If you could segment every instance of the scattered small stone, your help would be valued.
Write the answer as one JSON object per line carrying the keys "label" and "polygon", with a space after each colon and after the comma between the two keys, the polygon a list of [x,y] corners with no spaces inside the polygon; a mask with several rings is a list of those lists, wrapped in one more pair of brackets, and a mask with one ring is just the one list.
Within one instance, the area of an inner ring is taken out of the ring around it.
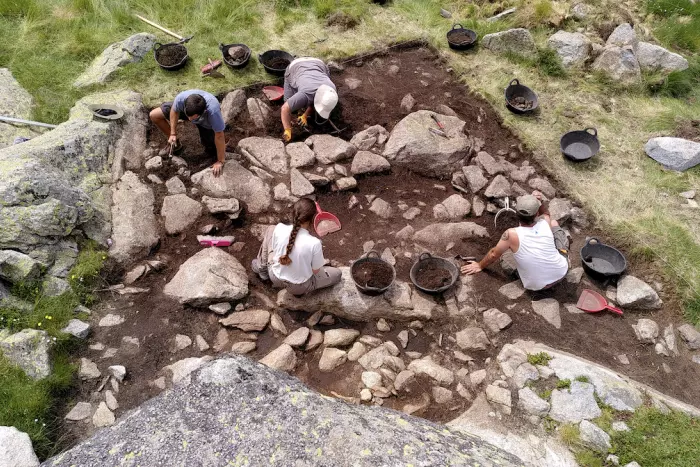
{"label": "scattered small stone", "polygon": [[659,330],[657,323],[652,320],[643,318],[639,319],[636,325],[632,325],[634,331],[637,338],[640,342],[645,343],[653,344],[658,336]]}
{"label": "scattered small stone", "polygon": [[230,314],[228,317],[220,319],[219,323],[227,327],[234,327],[246,332],[253,331],[262,331],[271,321],[271,316],[270,311],[258,309],[250,309],[243,312],[238,312]]}
{"label": "scattered small stone", "polygon": [[587,420],[582,420],[579,425],[580,435],[582,443],[595,451],[605,453],[611,448],[610,440],[610,436],[597,426]]}
{"label": "scattered small stone", "polygon": [[234,353],[243,355],[249,353],[255,350],[257,346],[256,342],[246,341],[242,341],[233,344],[230,350]]}
{"label": "scattered small stone", "polygon": [[625,365],[629,365],[630,363],[630,362],[626,354],[620,354],[616,356],[616,357],[621,364]]}
{"label": "scattered small stone", "polygon": [[245,310],[245,307],[243,303],[238,303],[235,308],[235,311],[240,312]]}
{"label": "scattered small stone", "polygon": [[372,393],[369,389],[365,388],[363,388],[360,392],[360,400],[364,402],[368,402],[372,400]]}
{"label": "scattered small stone", "polygon": [[303,346],[306,342],[309,336],[310,332],[307,327],[302,327],[297,329],[290,334],[285,338],[284,343],[285,343],[293,347],[299,347]]}
{"label": "scattered small stone", "polygon": [[175,348],[175,352],[182,350],[188,347],[192,344],[192,340],[189,336],[178,334],[177,334],[174,339]]}
{"label": "scattered small stone", "polygon": [[126,375],[126,370],[124,366],[122,365],[113,365],[108,367],[108,371],[117,381],[122,382],[124,379]]}
{"label": "scattered small stone", "polygon": [[204,338],[200,335],[196,335],[195,340],[197,347],[200,352],[203,352],[209,349],[210,347],[209,345]]}
{"label": "scattered small stone", "polygon": [[306,322],[307,326],[312,327],[318,324],[321,319],[323,316],[323,311],[319,310],[311,315],[307,320]]}
{"label": "scattered small stone", "polygon": [[89,348],[90,350],[97,351],[101,351],[105,349],[105,345],[103,343],[99,343],[98,341],[98,343],[90,345]]}
{"label": "scattered small stone", "polygon": [[489,329],[493,334],[497,333],[511,325],[512,319],[506,314],[495,308],[491,308],[483,313],[483,317],[484,323]]}
{"label": "scattered small stone", "polygon": [[493,385],[486,386],[486,399],[490,402],[497,403],[505,414],[510,414],[511,405],[512,403],[511,398],[511,394],[510,390]]}
{"label": "scattered small stone", "polygon": [[360,335],[359,331],[352,329],[332,329],[324,332],[324,339],[323,343],[328,347],[343,347],[352,344],[355,339]]}
{"label": "scattered small stone", "polygon": [[112,411],[110,410],[105,402],[100,402],[98,407],[93,416],[92,421],[95,427],[99,428],[113,425],[115,421],[115,417]]}
{"label": "scattered small stone", "polygon": [[70,421],[80,421],[86,419],[92,415],[92,405],[87,402],[78,402],[68,413],[64,418]]}
{"label": "scattered small stone", "polygon": [[544,318],[549,324],[553,325],[557,329],[561,328],[561,320],[558,301],[552,298],[545,299],[531,302],[532,307],[534,312]]}
{"label": "scattered small stone", "polygon": [[402,331],[398,333],[397,338],[399,341],[403,349],[404,347],[404,350],[407,346],[409,338],[408,331],[406,330],[402,330]]}
{"label": "scattered small stone", "polygon": [[332,315],[328,314],[330,315],[324,315],[319,322],[320,325],[324,325],[329,326],[335,324],[335,319]]}
{"label": "scattered small stone", "polygon": [[109,327],[118,325],[123,324],[125,320],[122,316],[113,314],[107,314],[99,321],[98,326],[101,327]]}
{"label": "scattered small stone", "polygon": [[66,327],[62,329],[62,332],[72,335],[79,339],[85,339],[89,334],[91,328],[89,324],[77,319],[71,319]]}
{"label": "scattered small stone", "polygon": [[164,377],[161,376],[150,383],[152,386],[158,388],[156,389],[164,390],[166,386],[166,382]]}
{"label": "scattered small stone", "polygon": [[686,343],[689,349],[694,350],[700,349],[700,332],[696,328],[689,324],[685,324],[677,328],[681,336]]}
{"label": "scattered small stone", "polygon": [[412,220],[414,219],[421,214],[421,210],[417,207],[411,207],[402,214],[403,219]]}
{"label": "scattered small stone", "polygon": [[355,342],[351,348],[348,352],[348,361],[357,361],[361,357],[367,352],[367,348],[363,343],[359,342]]}
{"label": "scattered small stone", "polygon": [[499,288],[499,292],[506,297],[511,300],[515,300],[521,296],[525,293],[525,289],[523,288],[520,280],[517,280],[504,285]]}
{"label": "scattered small stone", "polygon": [[145,162],[145,168],[148,170],[156,170],[162,168],[163,164],[162,163],[162,158],[159,156],[154,156]]}
{"label": "scattered small stone", "polygon": [[376,326],[378,331],[383,332],[389,332],[391,329],[390,325],[387,322],[384,318],[380,318],[377,322]]}
{"label": "scattered small stone", "polygon": [[580,283],[581,280],[584,273],[583,267],[579,267],[577,268],[572,269],[567,273],[566,278],[567,283],[576,284]]}
{"label": "scattered small stone", "polygon": [[690,190],[688,191],[687,191],[680,193],[680,196],[686,199],[694,199],[696,195],[696,191],[694,190]]}
{"label": "scattered small stone", "polygon": [[336,348],[328,347],[324,349],[319,362],[319,370],[322,372],[330,372],[347,361],[347,352]]}
{"label": "scattered small stone", "polygon": [[113,357],[117,354],[118,350],[119,349],[113,348],[107,348],[101,359],[108,359]]}
{"label": "scattered small stone", "polygon": [[400,104],[400,109],[406,113],[410,113],[414,106],[416,101],[415,100],[411,94],[410,93],[406,95],[405,95],[402,100]]}
{"label": "scattered small stone", "polygon": [[219,352],[223,351],[226,346],[228,345],[229,341],[229,336],[228,332],[224,329],[220,329],[217,334],[215,338],[213,347],[215,351]]}
{"label": "scattered small stone", "polygon": [[432,392],[433,398],[437,404],[444,404],[450,402],[453,398],[453,394],[451,390],[438,386],[432,386]]}
{"label": "scattered small stone", "polygon": [[324,337],[322,332],[311,328],[310,332],[310,336],[305,347],[305,351],[310,351],[314,350],[320,346],[323,342]]}
{"label": "scattered small stone", "polygon": [[614,431],[623,432],[630,431],[630,429],[628,425],[623,421],[616,421],[612,423],[612,430]]}
{"label": "scattered small stone", "polygon": [[107,406],[110,410],[115,411],[119,406],[117,401],[111,390],[107,390],[106,392],[105,390],[105,401]]}
{"label": "scattered small stone", "polygon": [[79,376],[81,380],[89,380],[98,378],[102,375],[96,364],[90,360],[85,358],[81,358],[81,362],[79,372]]}

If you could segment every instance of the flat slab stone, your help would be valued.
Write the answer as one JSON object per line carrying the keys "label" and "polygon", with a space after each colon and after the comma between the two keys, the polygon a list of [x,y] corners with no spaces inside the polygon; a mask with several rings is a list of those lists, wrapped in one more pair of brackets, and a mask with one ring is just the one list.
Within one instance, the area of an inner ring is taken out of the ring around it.
{"label": "flat slab stone", "polygon": [[269,171],[280,174],[285,174],[289,171],[288,156],[284,144],[279,138],[248,137],[239,141],[238,146],[239,151],[251,161],[251,163]]}
{"label": "flat slab stone", "polygon": [[663,303],[654,289],[643,281],[631,275],[626,275],[618,280],[617,286],[616,301],[619,306],[633,308],[648,310],[660,309]]}
{"label": "flat slab stone", "polygon": [[595,400],[594,395],[594,385],[577,381],[572,381],[570,389],[555,389],[552,393],[550,401],[551,405],[551,409],[548,416],[555,420],[564,423],[578,423],[582,420],[589,420],[599,417],[602,413]]}
{"label": "flat slab stone", "polygon": [[238,200],[234,198],[213,198],[206,195],[202,197],[202,202],[211,214],[223,213],[227,214],[230,219],[237,219],[242,209]]}
{"label": "flat slab stone", "polygon": [[112,244],[109,251],[110,256],[120,262],[131,262],[146,256],[159,241],[159,237],[154,209],[155,199],[152,189],[140,181],[137,175],[132,172],[126,172],[117,183],[112,186],[112,206],[111,210],[112,220]]}
{"label": "flat slab stone", "polygon": [[228,317],[219,320],[220,324],[227,327],[234,327],[240,329],[245,332],[256,331],[263,331],[270,321],[271,316],[270,311],[258,309],[250,309],[244,311],[231,313]]}
{"label": "flat slab stone", "polygon": [[288,143],[285,149],[290,158],[289,165],[293,168],[306,167],[314,165],[316,161],[316,157],[313,151],[309,147],[308,145],[302,142]]}
{"label": "flat slab stone", "polygon": [[210,167],[200,172],[193,174],[191,179],[193,183],[199,185],[205,194],[218,198],[235,198],[245,203],[250,212],[256,214],[266,211],[272,203],[271,187],[265,182],[234,160],[228,160],[225,165],[219,178],[214,176]]}
{"label": "flat slab stone", "polygon": [[320,134],[318,135],[313,135],[306,139],[305,143],[313,150],[317,160],[323,164],[330,164],[353,157],[358,150],[355,146],[339,138],[330,135]]}
{"label": "flat slab stone", "polygon": [[497,333],[506,328],[512,324],[512,319],[506,314],[495,308],[490,309],[485,311],[483,315],[484,324],[487,326],[492,333]]}
{"label": "flat slab stone", "polygon": [[518,280],[509,283],[499,288],[499,293],[505,296],[510,300],[514,300],[520,297],[525,293],[525,289],[524,289],[520,280]]}
{"label": "flat slab stone", "polygon": [[431,224],[416,232],[414,234],[412,239],[417,242],[433,245],[446,245],[451,242],[457,242],[476,237],[483,238],[488,237],[488,231],[484,227],[472,222],[458,222],[456,223],[439,223]]}
{"label": "flat slab stone", "polygon": [[561,328],[560,306],[557,300],[551,298],[531,302],[532,307],[534,312],[544,318],[551,325],[558,329]]}
{"label": "flat slab stone", "polygon": [[202,212],[202,204],[190,198],[184,194],[166,196],[163,201],[163,205],[161,210],[161,214],[165,219],[165,228],[167,233],[171,235],[179,233],[185,230],[197,221]]}
{"label": "flat slab stone", "polygon": [[308,195],[314,193],[315,189],[311,182],[297,169],[292,168],[290,174],[291,193],[295,196],[300,197]]}
{"label": "flat slab stone", "polygon": [[87,402],[78,402],[68,413],[64,418],[71,421],[80,421],[92,416],[93,412],[92,405]]}
{"label": "flat slab stone", "polygon": [[354,156],[351,167],[351,171],[352,175],[384,172],[390,170],[391,166],[389,162],[383,157],[368,151],[360,151]]}
{"label": "flat slab stone", "polygon": [[678,171],[683,171],[700,164],[700,143],[680,138],[670,137],[657,137],[649,140],[645,146],[645,151],[647,155],[658,162],[667,169]]}

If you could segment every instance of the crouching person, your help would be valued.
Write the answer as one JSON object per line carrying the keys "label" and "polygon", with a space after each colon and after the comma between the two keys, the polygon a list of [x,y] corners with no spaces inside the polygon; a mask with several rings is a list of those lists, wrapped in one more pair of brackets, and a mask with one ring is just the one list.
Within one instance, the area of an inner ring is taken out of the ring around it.
{"label": "crouching person", "polygon": [[307,198],[302,198],[293,205],[293,221],[292,225],[280,223],[267,229],[258,256],[252,263],[252,269],[264,280],[271,280],[274,287],[285,288],[292,294],[298,296],[338,284],[341,279],[341,271],[337,268],[324,266],[325,262],[323,254],[321,241],[309,233],[316,212],[315,203]]}

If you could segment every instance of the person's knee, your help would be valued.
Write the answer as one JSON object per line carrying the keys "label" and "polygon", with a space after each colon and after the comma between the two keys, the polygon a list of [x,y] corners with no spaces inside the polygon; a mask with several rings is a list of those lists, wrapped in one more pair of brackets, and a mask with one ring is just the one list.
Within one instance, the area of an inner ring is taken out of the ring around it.
{"label": "person's knee", "polygon": [[559,224],[557,220],[551,219],[550,222],[550,227],[559,227]]}
{"label": "person's knee", "polygon": [[338,284],[341,281],[342,277],[342,272],[340,269],[332,267],[327,267],[326,269],[331,281],[332,285]]}
{"label": "person's knee", "polygon": [[161,108],[157,107],[158,108],[154,108],[149,114],[149,117],[152,122],[155,122],[165,120],[165,117]]}

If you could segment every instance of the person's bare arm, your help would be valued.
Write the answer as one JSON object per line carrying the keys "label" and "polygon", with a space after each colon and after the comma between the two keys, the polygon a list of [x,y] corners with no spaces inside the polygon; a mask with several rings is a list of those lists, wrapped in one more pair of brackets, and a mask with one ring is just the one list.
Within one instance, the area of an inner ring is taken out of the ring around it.
{"label": "person's bare arm", "polygon": [[536,190],[532,192],[532,195],[536,197],[541,203],[540,209],[538,211],[537,216],[545,219],[547,223],[551,226],[551,217],[549,211],[549,202],[543,199],[544,197],[541,192]]}
{"label": "person's bare arm", "polygon": [[283,126],[285,130],[291,129],[292,125],[292,112],[287,102],[285,102],[281,108],[281,118]]}
{"label": "person's bare arm", "polygon": [[170,135],[168,141],[171,144],[176,144],[177,140],[177,126],[179,118],[179,113],[174,110],[174,104],[170,111],[169,119],[170,127]]}
{"label": "person's bare arm", "polygon": [[501,257],[511,246],[512,229],[509,229],[504,232],[497,245],[491,249],[481,261],[477,262],[472,262],[469,264],[462,267],[460,272],[470,275],[480,272]]}
{"label": "person's bare arm", "polygon": [[225,141],[224,132],[223,131],[219,132],[215,132],[215,145],[217,153],[217,162],[214,163],[212,167],[213,173],[215,177],[219,176],[222,170],[225,160]]}

